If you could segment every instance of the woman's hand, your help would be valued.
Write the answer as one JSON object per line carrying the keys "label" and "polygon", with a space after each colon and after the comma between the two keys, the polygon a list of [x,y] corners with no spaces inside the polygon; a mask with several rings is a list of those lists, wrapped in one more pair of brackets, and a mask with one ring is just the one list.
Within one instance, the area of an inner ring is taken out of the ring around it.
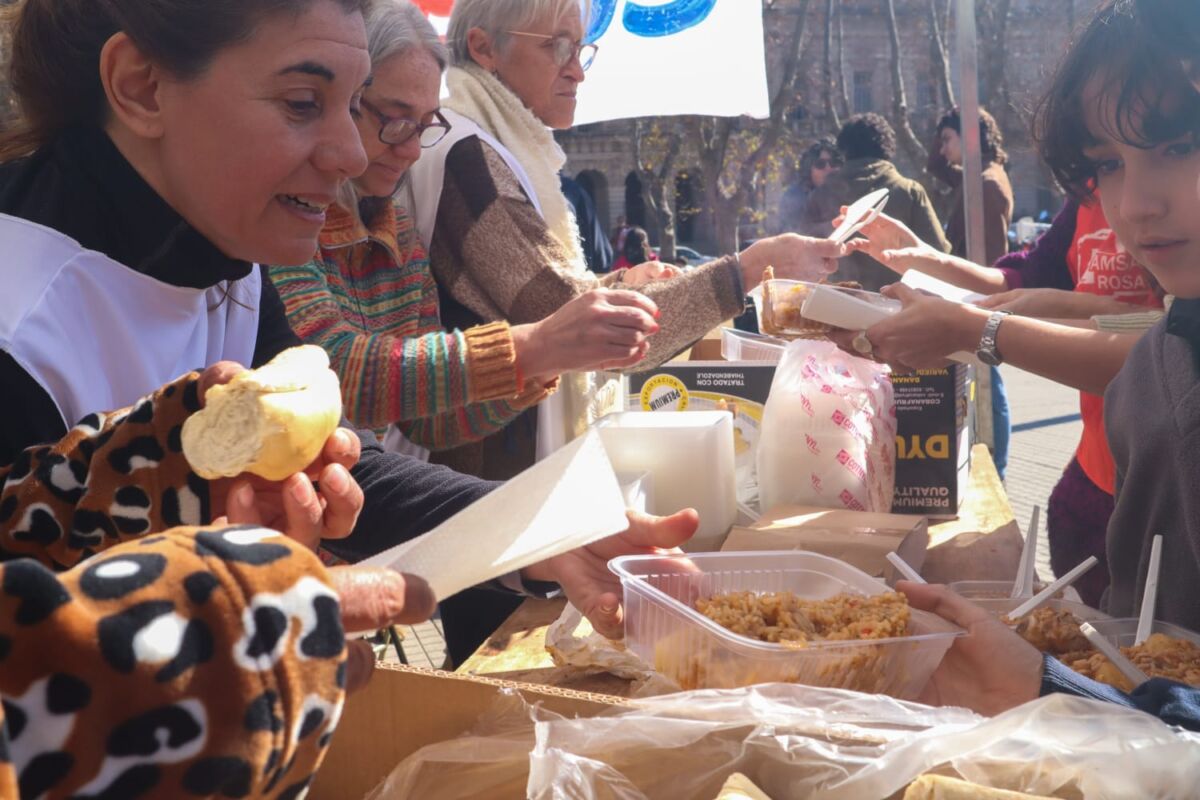
{"label": "woman's hand", "polygon": [[819,239],[789,233],[759,240],[740,254],[743,284],[747,291],[760,283],[766,266],[773,267],[776,278],[783,279],[820,282],[838,269],[838,260],[848,252],[844,246],[827,239]]}
{"label": "woman's hand", "polygon": [[1124,303],[1110,297],[1083,292],[1043,288],[1023,288],[997,293],[982,300],[976,305],[989,310],[1004,310],[1016,315],[1046,319],[1088,319],[1096,315],[1113,315],[1146,311],[1144,307]]}
{"label": "woman's hand", "polygon": [[840,331],[831,337],[845,351],[860,357],[868,357],[891,366],[899,372],[942,367],[950,355],[957,352],[974,352],[977,348],[990,312],[975,307],[954,303],[916,291],[902,284],[895,284],[883,289],[883,295],[899,300],[903,306],[901,311],[864,331]]}
{"label": "woman's hand", "polygon": [[[431,589],[423,579],[384,568],[360,567],[334,567],[329,570],[329,577],[338,596],[344,630],[349,634],[370,632],[398,624],[415,624],[428,620],[436,609],[436,601]],[[365,686],[374,668],[375,659],[373,650],[367,642],[360,640],[348,641],[347,692],[353,692]]]}
{"label": "woman's hand", "polygon": [[672,279],[678,276],[681,272],[678,267],[657,261],[649,261],[624,270],[621,279],[622,283],[632,288],[638,288],[657,281],[663,281]]}
{"label": "woman's hand", "polygon": [[931,612],[966,630],[968,635],[956,639],[920,697],[919,701],[931,705],[964,707],[991,716],[1036,699],[1040,694],[1043,665],[1042,655],[993,615],[941,586],[900,581],[896,588],[907,596],[912,608]]}
{"label": "woman's hand", "polygon": [[[363,491],[349,472],[361,456],[361,442],[355,433],[346,429],[339,429],[332,434],[319,458],[304,471],[279,482],[272,482],[253,475],[209,481],[213,523],[247,524],[275,529],[315,551],[322,539],[338,539],[350,536],[364,503]],[[221,362],[202,372],[199,384],[201,405],[209,388],[228,382],[245,368],[230,362]]]}
{"label": "woman's hand", "polygon": [[[865,239],[857,239],[851,242],[853,252],[863,252],[880,261],[880,254],[888,250],[900,250],[927,246],[903,223],[881,212],[875,219],[861,228],[859,232]],[[849,207],[843,206],[840,215],[834,221],[835,228],[842,223]]]}
{"label": "woman's hand", "polygon": [[586,293],[568,303],[546,319],[534,324],[517,326],[512,329],[517,368],[524,378],[545,383],[564,372],[632,367],[644,358],[649,347],[649,337],[659,331],[657,304],[639,292],[597,289]]}
{"label": "woman's hand", "polygon": [[688,509],[667,517],[657,517],[628,511],[629,527],[624,532],[532,566],[522,572],[524,578],[558,583],[572,604],[587,617],[596,631],[610,638],[618,639],[623,636],[623,613],[621,584],[619,578],[608,569],[608,561],[619,556],[628,555],[680,553],[676,549],[694,535],[700,519],[694,510]]}

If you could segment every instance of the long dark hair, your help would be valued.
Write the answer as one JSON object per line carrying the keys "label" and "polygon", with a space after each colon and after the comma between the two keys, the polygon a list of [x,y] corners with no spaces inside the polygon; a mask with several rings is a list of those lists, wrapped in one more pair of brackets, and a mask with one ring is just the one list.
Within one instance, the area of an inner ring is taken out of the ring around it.
{"label": "long dark hair", "polygon": [[814,165],[820,158],[822,153],[828,152],[835,165],[839,166],[842,159],[835,140],[830,137],[823,137],[812,143],[801,156],[798,169],[799,182],[806,188],[810,190],[814,188],[811,175]]}
{"label": "long dark hair", "polygon": [[[6,50],[10,53],[5,70],[16,101],[17,115],[0,138],[0,162],[33,153],[62,131],[74,125],[101,125],[107,116],[107,103],[97,67],[105,43],[118,32],[125,32],[144,54],[183,81],[199,76],[221,49],[250,38],[263,20],[278,14],[300,14],[318,0],[24,0],[3,11]],[[332,0],[348,12],[363,11],[369,0]]]}
{"label": "long dark hair", "polygon": [[636,265],[650,261],[651,251],[649,244],[648,235],[644,229],[639,227],[632,227],[627,232],[622,253],[626,260],[632,265]]}
{"label": "long dark hair", "polygon": [[1200,99],[1184,68],[1183,59],[1194,59],[1200,50],[1200,3],[1190,0],[1108,0],[1100,6],[1061,63],[1035,115],[1034,132],[1042,157],[1062,187],[1077,199],[1088,199],[1093,191],[1097,168],[1084,152],[1096,137],[1088,128],[1084,105],[1085,89],[1097,80],[1102,91],[1100,115],[1110,137],[1133,147],[1148,148],[1187,136],[1200,137]]}

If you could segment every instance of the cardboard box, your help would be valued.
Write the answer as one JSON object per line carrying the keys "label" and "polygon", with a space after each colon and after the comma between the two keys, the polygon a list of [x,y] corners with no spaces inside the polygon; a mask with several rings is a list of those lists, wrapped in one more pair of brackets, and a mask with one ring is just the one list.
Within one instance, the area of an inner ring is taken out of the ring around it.
{"label": "cardboard box", "polygon": [[[758,494],[756,459],[763,412],[775,371],[775,365],[760,362],[690,361],[669,363],[649,371],[629,376],[629,390],[626,408],[631,411],[662,411],[715,410],[724,406],[734,413],[735,465],[738,502],[744,505],[756,506]],[[696,467],[680,464],[681,469]],[[718,351],[721,342],[715,341]]]}
{"label": "cardboard box", "polygon": [[444,672],[396,666],[378,668],[367,687],[349,698],[328,754],[308,796],[316,800],[344,800],[362,797],[373,789],[407,757],[424,746],[458,737],[472,728],[505,688],[516,688],[530,702],[541,702],[546,709],[568,716],[591,716],[626,701],[618,698]]}
{"label": "cardboard box", "polygon": [[842,560],[868,573],[894,582],[894,569],[886,559],[887,553],[896,552],[918,572],[923,565],[929,542],[929,533],[926,518],[908,515],[859,512],[804,506],[787,506],[771,512],[749,527],[735,527],[723,546],[722,551],[803,550],[818,553]]}
{"label": "cardboard box", "polygon": [[892,513],[920,514],[936,518],[955,517],[967,490],[970,463],[971,415],[974,387],[972,367],[959,364],[943,369],[921,371],[913,375],[892,377],[897,417],[897,456],[896,483]]}

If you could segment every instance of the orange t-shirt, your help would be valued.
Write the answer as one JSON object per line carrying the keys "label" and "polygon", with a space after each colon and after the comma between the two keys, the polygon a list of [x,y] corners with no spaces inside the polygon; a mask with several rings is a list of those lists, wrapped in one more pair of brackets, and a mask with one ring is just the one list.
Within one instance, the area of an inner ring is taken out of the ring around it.
{"label": "orange t-shirt", "polygon": [[[1108,225],[1097,197],[1092,203],[1080,205],[1077,215],[1074,241],[1068,252],[1068,267],[1077,291],[1112,297],[1122,302],[1149,307],[1162,308],[1162,303],[1147,280],[1145,271],[1118,242],[1115,234]],[[1076,456],[1084,472],[1093,483],[1111,495],[1115,492],[1115,464],[1109,450],[1104,428],[1103,399],[1095,395],[1081,392],[1080,401],[1083,432]]]}

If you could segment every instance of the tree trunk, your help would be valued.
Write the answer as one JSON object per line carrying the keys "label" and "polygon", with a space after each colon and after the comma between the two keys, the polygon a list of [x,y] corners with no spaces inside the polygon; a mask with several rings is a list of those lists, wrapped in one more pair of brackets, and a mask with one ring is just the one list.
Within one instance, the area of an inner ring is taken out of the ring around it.
{"label": "tree trunk", "polygon": [[[682,143],[682,134],[678,127],[664,133],[658,122],[652,123],[646,120],[637,120],[634,130],[634,146],[636,165],[643,189],[643,197],[658,226],[660,258],[667,263],[674,261],[676,240],[675,217],[672,201],[675,165]],[[662,150],[661,159],[656,165],[647,140],[652,137],[655,141],[655,150]]]}
{"label": "tree trunk", "polygon": [[939,88],[941,98],[947,107],[955,106],[956,102],[951,79],[951,71],[949,54],[944,31],[941,25],[936,7],[937,0],[929,0],[928,8],[931,33],[931,62],[936,84]]}
{"label": "tree trunk", "polygon": [[841,117],[834,101],[835,82],[833,64],[833,20],[835,12],[835,5],[834,0],[826,0],[823,60],[823,98],[826,115],[831,121],[834,129],[840,129],[842,124]]}
{"label": "tree trunk", "polygon": [[886,0],[886,6],[891,45],[891,65],[893,88],[893,120],[901,145],[917,165],[923,167],[928,157],[927,149],[912,130],[906,95],[901,56],[900,42],[894,0]]}
{"label": "tree trunk", "polygon": [[837,2],[837,84],[839,91],[838,97],[842,116],[847,117],[851,116],[851,108],[849,100],[845,77],[844,36],[842,2]]}

